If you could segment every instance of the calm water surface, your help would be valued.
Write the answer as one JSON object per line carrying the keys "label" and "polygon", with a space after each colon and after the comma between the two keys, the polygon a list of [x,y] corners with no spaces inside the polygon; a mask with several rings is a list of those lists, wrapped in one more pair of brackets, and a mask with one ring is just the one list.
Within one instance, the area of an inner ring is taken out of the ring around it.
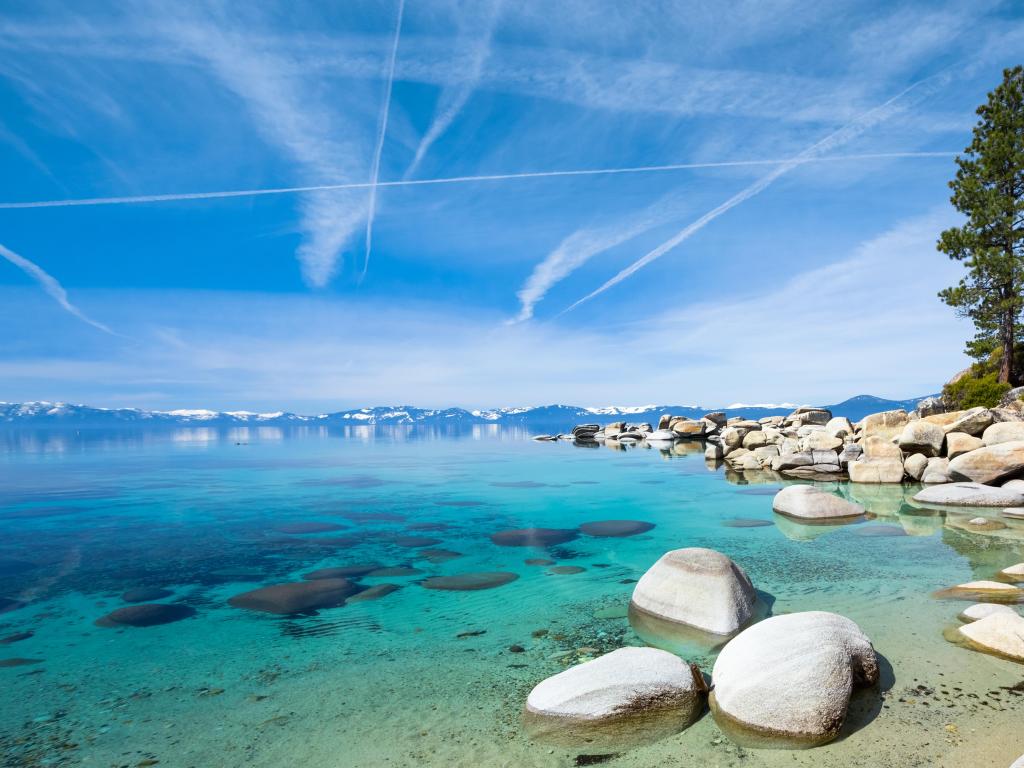
{"label": "calm water surface", "polygon": [[[942,638],[964,604],[937,600],[930,593],[1024,560],[1024,527],[979,534],[961,527],[970,514],[929,515],[907,503],[915,488],[841,487],[875,517],[860,525],[812,528],[776,518],[770,508],[777,477],[740,478],[706,466],[700,447],[619,451],[534,443],[515,433],[479,429],[459,435],[366,430],[347,433],[189,430],[134,434],[0,433],[0,754],[7,766],[571,766],[603,761],[619,766],[1006,766],[1024,751],[1020,665],[953,646]],[[811,609],[836,610],[860,623],[890,667],[882,691],[857,698],[844,738],[828,746],[801,752],[742,748],[725,737],[708,714],[683,733],[639,744],[533,742],[523,728],[521,706],[533,684],[577,661],[643,640],[675,649],[710,674],[716,651],[693,639],[638,635],[624,614],[634,582],[663,552],[685,545],[718,548],[743,566],[777,613]],[[355,564],[384,569],[358,579],[362,588],[389,583],[399,588],[377,599],[285,617],[229,606],[233,595],[325,568]],[[649,521],[654,529],[628,538],[578,537],[547,548],[495,546],[491,533],[529,526],[572,529],[587,521],[624,518]],[[96,626],[96,620],[126,605],[122,593],[139,587],[169,590],[158,602],[194,608],[191,618],[151,627]],[[450,591],[426,589],[423,580],[472,572],[509,572],[519,577],[492,590]]]}

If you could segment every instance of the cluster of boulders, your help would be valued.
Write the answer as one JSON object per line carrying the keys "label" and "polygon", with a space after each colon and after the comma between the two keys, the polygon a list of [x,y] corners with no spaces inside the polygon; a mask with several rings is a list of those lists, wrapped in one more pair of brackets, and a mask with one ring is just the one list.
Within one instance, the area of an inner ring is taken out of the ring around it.
{"label": "cluster of boulders", "polygon": [[[879,663],[870,641],[853,621],[833,613],[814,611],[775,616],[752,624],[758,595],[743,569],[722,553],[702,548],[688,548],[665,553],[636,584],[629,609],[653,615],[670,625],[704,630],[726,641],[711,672],[710,707],[717,722],[739,743],[768,741],[775,746],[808,746],[833,740],[842,728],[853,689],[873,685],[879,680]],[[672,654],[653,648],[623,648],[550,677],[535,687],[525,703],[530,716],[548,718],[551,729],[648,717],[656,711],[671,710],[678,715],[678,728],[685,728],[700,716],[709,689],[699,668]]]}
{"label": "cluster of boulders", "polygon": [[945,412],[938,397],[922,400],[913,412],[900,409],[871,414],[855,423],[824,408],[801,406],[786,416],[773,416],[752,420],[712,411],[697,419],[665,414],[654,429],[651,424],[630,424],[620,420],[604,426],[593,424],[576,426],[570,434],[537,436],[541,440],[569,439],[581,443],[603,442],[611,447],[640,443],[659,447],[681,440],[704,440],[705,458],[739,472],[770,471],[797,478],[830,480],[844,478],[856,483],[890,483],[913,482],[936,484],[963,481],[995,484],[1024,473],[1024,402],[1016,400],[1000,407]]}

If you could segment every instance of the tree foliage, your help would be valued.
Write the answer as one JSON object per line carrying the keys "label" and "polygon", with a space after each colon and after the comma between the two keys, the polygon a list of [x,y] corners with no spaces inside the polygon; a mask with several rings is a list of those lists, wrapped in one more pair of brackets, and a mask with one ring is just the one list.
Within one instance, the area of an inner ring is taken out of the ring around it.
{"label": "tree foliage", "polygon": [[961,316],[973,319],[976,337],[967,343],[967,353],[976,359],[991,359],[996,351],[1000,362],[998,382],[1017,384],[1020,370],[1015,364],[1015,348],[1024,328],[1022,322],[1024,279],[1024,66],[1004,70],[1002,83],[988,95],[988,101],[977,109],[979,120],[973,131],[973,140],[957,160],[958,172],[951,183],[953,205],[968,217],[965,225],[943,231],[936,247],[951,258],[965,263],[967,273],[958,284],[940,292],[939,297]]}

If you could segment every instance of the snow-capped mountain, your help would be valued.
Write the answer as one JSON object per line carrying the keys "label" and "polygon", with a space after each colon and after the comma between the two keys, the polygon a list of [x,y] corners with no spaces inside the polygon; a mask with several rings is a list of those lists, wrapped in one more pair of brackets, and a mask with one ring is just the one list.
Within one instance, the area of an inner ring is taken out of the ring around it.
{"label": "snow-capped mountain", "polygon": [[[41,402],[9,403],[0,402],[0,427],[93,427],[236,426],[255,425],[300,426],[452,425],[497,424],[552,431],[566,431],[575,424],[592,422],[603,423],[619,420],[656,423],[661,414],[668,413],[696,418],[712,410],[725,410],[729,415],[750,418],[787,414],[796,406],[790,403],[749,405],[737,402],[725,408],[661,405],[587,407],[560,405],[469,410],[458,408],[426,409],[409,406],[383,406],[362,408],[309,416],[286,412],[215,411],[204,409],[182,409],[163,411],[128,408],[110,409],[63,403]],[[913,409],[921,398],[889,400],[867,395],[859,395],[838,404],[824,406],[835,414],[857,420],[870,413],[899,408]]]}

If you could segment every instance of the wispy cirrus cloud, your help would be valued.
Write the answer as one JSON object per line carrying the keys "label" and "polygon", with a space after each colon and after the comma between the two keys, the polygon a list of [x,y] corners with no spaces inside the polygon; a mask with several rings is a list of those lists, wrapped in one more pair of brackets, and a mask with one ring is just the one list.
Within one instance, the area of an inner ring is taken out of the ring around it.
{"label": "wispy cirrus cloud", "polygon": [[394,35],[388,64],[377,139],[372,161],[370,179],[370,188],[365,233],[365,250],[364,263],[360,279],[365,278],[368,269],[372,247],[372,231],[376,211],[380,166],[390,109],[395,70],[405,5],[405,0],[398,0],[397,14]]}
{"label": "wispy cirrus cloud", "polygon": [[624,281],[643,268],[672,250],[713,221],[736,206],[759,194],[773,184],[779,178],[800,166],[845,145],[873,127],[906,110],[940,88],[952,78],[950,72],[946,70],[936,75],[914,83],[880,105],[872,109],[805,149],[792,159],[780,165],[767,174],[703,215],[670,238],[622,270],[599,287],[567,307],[563,312],[568,312]]}
{"label": "wispy cirrus cloud", "polygon": [[508,322],[513,323],[523,322],[533,317],[535,307],[555,284],[563,280],[594,257],[628,241],[680,215],[684,205],[677,195],[669,195],[657,201],[640,212],[632,214],[628,219],[607,226],[579,229],[568,236],[535,267],[516,295],[520,302],[520,312]]}
{"label": "wispy cirrus cloud", "polygon": [[70,302],[67,292],[57,280],[35,263],[6,247],[0,243],[0,255],[27,274],[41,286],[46,293],[66,311],[86,323],[108,334],[116,335],[109,327],[89,317],[76,306]]}
{"label": "wispy cirrus cloud", "polygon": [[[325,101],[318,81],[293,70],[291,57],[254,46],[251,36],[236,30],[223,16],[186,16],[163,20],[159,27],[167,37],[205,63],[226,87],[241,97],[262,136],[285,152],[299,167],[304,177],[314,180],[355,180],[365,176],[368,154],[364,125],[346,118],[342,111]],[[304,278],[313,287],[324,287],[337,272],[343,252],[367,217],[368,202],[362,192],[351,190],[331,190],[308,193],[300,202],[301,226],[305,236],[297,251]]]}
{"label": "wispy cirrus cloud", "polygon": [[434,118],[418,144],[414,157],[404,175],[406,179],[414,176],[420,164],[432,146],[448,129],[463,109],[480,83],[486,61],[491,53],[493,32],[500,16],[503,0],[488,0],[475,8],[482,11],[479,15],[472,13],[457,16],[460,32],[457,37],[458,41],[471,40],[464,55],[465,62],[462,79],[444,86],[435,109]]}

